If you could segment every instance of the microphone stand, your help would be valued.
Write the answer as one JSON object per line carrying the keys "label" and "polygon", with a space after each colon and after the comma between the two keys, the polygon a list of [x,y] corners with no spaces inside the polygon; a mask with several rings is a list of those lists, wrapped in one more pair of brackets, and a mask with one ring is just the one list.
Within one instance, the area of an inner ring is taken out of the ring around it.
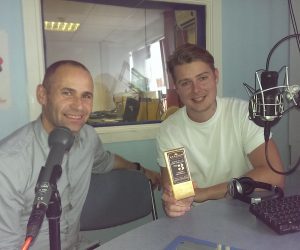
{"label": "microphone stand", "polygon": [[50,181],[50,185],[52,186],[52,192],[49,204],[46,213],[47,219],[48,217],[49,231],[49,236],[50,250],[61,250],[60,229],[60,217],[62,212],[61,201],[58,189],[57,188],[57,181],[60,177],[62,172],[62,169],[60,165],[55,165],[52,173]]}
{"label": "microphone stand", "polygon": [[50,250],[61,250],[60,233],[60,217],[62,213],[61,202],[60,196],[57,187],[57,180],[60,178],[62,171],[61,165],[65,152],[71,148],[74,141],[74,136],[70,129],[63,127],[56,127],[50,134],[48,138],[48,142],[50,150],[45,166],[41,167],[37,182],[35,189],[35,197],[31,214],[28,221],[24,245],[25,249],[34,241],[38,234],[44,219],[45,214],[47,215],[49,226],[49,232]]}

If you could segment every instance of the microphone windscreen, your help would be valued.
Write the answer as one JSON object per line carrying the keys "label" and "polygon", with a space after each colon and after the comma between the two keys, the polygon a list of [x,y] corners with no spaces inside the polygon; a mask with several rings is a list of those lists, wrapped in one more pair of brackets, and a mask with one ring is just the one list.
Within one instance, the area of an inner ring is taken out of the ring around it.
{"label": "microphone windscreen", "polygon": [[48,143],[50,148],[50,152],[49,153],[45,164],[46,170],[43,174],[44,176],[42,179],[49,181],[50,178],[54,167],[56,165],[61,165],[64,155],[66,151],[69,151],[73,144],[74,140],[74,136],[70,129],[69,129],[65,127],[56,127],[50,134],[48,138]]}
{"label": "microphone windscreen", "polygon": [[70,129],[69,129],[65,127],[57,127],[51,132],[48,138],[48,143],[50,148],[52,147],[56,144],[60,144],[65,147],[65,151],[67,151],[72,147],[74,140],[74,136]]}

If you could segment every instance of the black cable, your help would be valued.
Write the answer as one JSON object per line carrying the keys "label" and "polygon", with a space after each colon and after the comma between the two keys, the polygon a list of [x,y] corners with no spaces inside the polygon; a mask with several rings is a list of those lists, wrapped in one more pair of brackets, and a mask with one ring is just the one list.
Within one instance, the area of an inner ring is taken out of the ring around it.
{"label": "black cable", "polygon": [[[293,29],[295,34],[299,34],[296,21],[294,13],[293,6],[291,0],[288,0],[290,15],[292,23]],[[297,36],[296,40],[299,52],[300,52],[300,38],[298,37]]]}
{"label": "black cable", "polygon": [[[296,38],[298,49],[300,53],[300,34],[299,34],[293,9],[292,3],[291,0],[288,0],[289,10],[292,23],[295,34],[289,35],[285,37],[280,40],[273,46],[268,55],[266,63],[266,71],[270,70],[269,69],[270,59],[273,53],[278,46],[285,41],[290,39],[292,38]],[[265,144],[265,152],[266,160],[271,170],[278,174],[283,175],[288,175],[292,173],[299,167],[300,163],[300,156],[294,167],[293,167],[289,170],[285,172],[282,172],[275,169],[272,165],[269,159],[268,152],[268,146],[270,131],[271,125],[269,122],[265,122],[264,130]],[[289,110],[294,107],[296,106],[294,105],[287,110]],[[256,85],[256,81],[255,84]],[[256,86],[255,87],[256,90]]]}
{"label": "black cable", "polygon": [[300,34],[291,34],[293,35],[289,35],[285,37],[280,40],[273,46],[268,55],[266,63],[266,69],[268,72],[269,67],[270,59],[273,53],[278,46],[283,42],[292,38],[295,38],[300,37]]}
{"label": "black cable", "polygon": [[288,175],[292,173],[299,167],[300,163],[300,157],[299,157],[297,162],[296,163],[294,167],[293,167],[289,170],[285,172],[282,172],[275,169],[272,165],[269,159],[268,154],[268,144],[269,140],[266,140],[265,143],[265,152],[266,160],[268,164],[272,171],[273,171],[278,174],[283,175]]}

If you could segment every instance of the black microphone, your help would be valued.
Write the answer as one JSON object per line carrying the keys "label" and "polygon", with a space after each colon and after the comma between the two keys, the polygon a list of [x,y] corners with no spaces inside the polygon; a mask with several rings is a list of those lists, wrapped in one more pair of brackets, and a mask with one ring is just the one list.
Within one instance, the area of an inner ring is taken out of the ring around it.
{"label": "black microphone", "polygon": [[31,214],[28,221],[27,227],[26,238],[31,237],[34,239],[37,235],[39,231],[43,221],[46,212],[50,201],[53,189],[53,184],[55,184],[61,173],[61,165],[65,152],[70,150],[73,144],[74,140],[74,135],[68,128],[64,127],[56,127],[50,134],[48,138],[48,142],[50,149],[45,165],[41,169],[37,182],[35,189],[35,197]]}
{"label": "black microphone", "polygon": [[258,80],[260,89],[254,93],[250,100],[249,105],[249,117],[253,122],[259,126],[264,127],[265,140],[269,140],[270,130],[271,127],[278,123],[278,122],[282,116],[283,112],[283,96],[281,92],[280,93],[277,86],[278,80],[278,72],[274,71],[263,71],[260,76],[261,81]]}

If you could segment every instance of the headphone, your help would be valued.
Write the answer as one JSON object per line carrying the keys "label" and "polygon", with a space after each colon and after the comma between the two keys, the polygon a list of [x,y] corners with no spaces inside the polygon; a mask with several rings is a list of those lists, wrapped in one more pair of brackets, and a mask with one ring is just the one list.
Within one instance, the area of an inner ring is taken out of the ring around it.
{"label": "headphone", "polygon": [[[256,181],[249,177],[242,177],[240,178],[233,178],[231,182],[228,185],[228,192],[231,197],[235,199],[238,199],[244,202],[252,204],[254,203],[258,203],[264,200],[268,200],[283,197],[284,195],[283,191],[280,187],[271,185],[272,184]],[[250,196],[256,188],[259,188],[271,191],[273,192],[273,194],[260,197],[256,197]]]}

